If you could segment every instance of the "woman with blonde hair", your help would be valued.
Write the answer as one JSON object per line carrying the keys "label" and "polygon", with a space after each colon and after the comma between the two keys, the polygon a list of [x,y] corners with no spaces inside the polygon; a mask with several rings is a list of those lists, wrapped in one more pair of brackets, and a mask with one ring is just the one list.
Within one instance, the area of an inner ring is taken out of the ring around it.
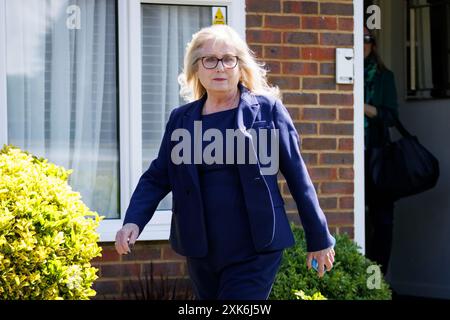
{"label": "woman with blonde hair", "polygon": [[333,266],[335,240],[329,232],[325,216],[319,206],[318,199],[299,150],[299,137],[287,110],[278,97],[278,90],[267,83],[265,69],[257,62],[247,45],[232,28],[224,25],[215,25],[201,30],[195,34],[186,49],[183,72],[179,77],[181,88],[180,94],[190,102],[173,110],[169,118],[158,155],[141,178],[132,196],[123,225],[116,235],[116,249],[121,254],[126,254],[154,213],[160,201],[171,191],[173,196],[172,220],[170,242],[173,249],[185,257],[197,299],[267,299],[281,261],[283,250],[295,244],[284,207],[284,203],[276,180],[279,170],[284,175],[297,205],[306,236],[308,253],[307,264],[310,269],[313,259],[318,262],[318,273],[320,277]]}

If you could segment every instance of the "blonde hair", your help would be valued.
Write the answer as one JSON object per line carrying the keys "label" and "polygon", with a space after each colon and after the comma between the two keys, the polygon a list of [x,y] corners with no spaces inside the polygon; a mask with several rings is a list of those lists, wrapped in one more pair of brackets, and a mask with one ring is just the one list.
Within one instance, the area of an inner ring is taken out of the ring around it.
{"label": "blonde hair", "polygon": [[268,94],[278,98],[280,97],[279,88],[275,86],[270,86],[267,81],[267,71],[262,67],[266,64],[257,62],[254,53],[242,39],[235,30],[226,25],[215,25],[203,28],[192,36],[192,40],[187,44],[185,52],[183,72],[178,77],[178,81],[181,87],[180,92],[180,96],[184,98],[188,102],[199,99],[207,92],[201,83],[196,74],[198,66],[196,63],[201,56],[200,48],[209,40],[213,40],[215,45],[216,42],[224,43],[231,46],[236,49],[236,54],[239,59],[238,67],[240,68],[241,74],[240,82],[253,93],[258,94]]}

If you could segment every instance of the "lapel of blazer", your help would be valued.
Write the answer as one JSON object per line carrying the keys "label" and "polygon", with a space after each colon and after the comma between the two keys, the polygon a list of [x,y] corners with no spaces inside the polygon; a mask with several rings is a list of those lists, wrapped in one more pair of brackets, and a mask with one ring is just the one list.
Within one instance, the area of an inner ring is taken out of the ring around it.
{"label": "lapel of blazer", "polygon": [[245,133],[246,130],[251,128],[253,124],[259,110],[260,106],[255,96],[251,94],[249,90],[240,83],[239,82],[238,86],[241,93],[240,101],[237,112],[236,117],[236,124],[235,129],[239,129]]}
{"label": "lapel of blazer", "polygon": [[[196,188],[200,191],[200,186],[197,168],[194,159],[194,154],[199,152],[202,156],[202,136],[203,132],[195,132],[195,127],[194,125],[195,121],[201,121],[201,111],[207,97],[205,93],[203,97],[196,101],[188,111],[184,114],[183,121],[183,128],[187,129],[191,136],[191,148],[192,152],[191,157],[191,163],[186,165],[189,173],[193,181]],[[240,100],[236,116],[235,129],[241,130],[250,140],[252,136],[245,131],[251,128],[258,113],[260,107],[258,102],[246,87],[239,83],[238,86],[241,93]],[[195,141],[197,137],[199,141]]]}

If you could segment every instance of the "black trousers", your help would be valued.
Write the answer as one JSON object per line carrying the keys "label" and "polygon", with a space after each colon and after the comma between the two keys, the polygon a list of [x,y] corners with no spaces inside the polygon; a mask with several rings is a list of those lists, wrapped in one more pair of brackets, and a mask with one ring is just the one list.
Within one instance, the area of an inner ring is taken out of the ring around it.
{"label": "black trousers", "polygon": [[366,150],[365,155],[365,187],[366,209],[365,217],[366,245],[366,257],[375,262],[381,265],[381,269],[384,274],[387,274],[389,263],[391,253],[394,216],[394,201],[385,197],[375,190],[369,169],[368,162],[370,155],[370,150]]}

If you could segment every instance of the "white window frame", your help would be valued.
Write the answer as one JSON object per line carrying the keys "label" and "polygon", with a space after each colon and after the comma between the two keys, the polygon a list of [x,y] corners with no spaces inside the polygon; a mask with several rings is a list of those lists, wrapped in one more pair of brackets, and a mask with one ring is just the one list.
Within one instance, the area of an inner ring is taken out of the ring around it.
{"label": "white window frame", "polygon": [[364,10],[363,1],[353,1],[354,7],[354,39],[355,64],[354,68],[355,72],[354,93],[354,173],[354,238],[355,242],[361,247],[361,253],[365,254],[365,197],[364,144],[364,126],[363,122],[364,116],[364,85],[364,46],[363,42]]}

